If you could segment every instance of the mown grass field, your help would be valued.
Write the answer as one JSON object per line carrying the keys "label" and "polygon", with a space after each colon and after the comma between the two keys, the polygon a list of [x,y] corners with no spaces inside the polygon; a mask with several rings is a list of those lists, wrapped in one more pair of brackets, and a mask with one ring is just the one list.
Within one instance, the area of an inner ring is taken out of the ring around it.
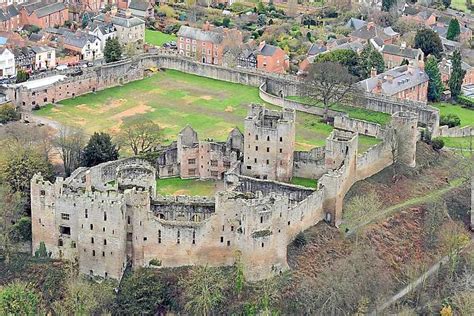
{"label": "mown grass field", "polygon": [[163,32],[146,29],[145,32],[145,42],[149,44],[157,46],[161,46],[165,43],[171,41],[176,41],[177,37],[177,36],[169,34],[163,33]]}
{"label": "mown grass field", "polygon": [[209,180],[183,179],[179,178],[168,178],[164,179],[157,179],[157,194],[162,195],[178,195],[201,196],[214,196],[214,193],[221,189],[222,189],[222,183],[217,181]]}
{"label": "mown grass field", "polygon": [[[48,118],[67,126],[74,126],[82,128],[89,134],[98,131],[106,131],[114,135],[118,134],[124,126],[134,121],[149,119],[157,123],[162,129],[163,142],[168,143],[175,140],[179,131],[187,125],[192,126],[198,133],[201,139],[210,138],[222,141],[226,139],[231,129],[238,126],[243,132],[243,120],[246,116],[249,104],[254,103],[265,104],[268,108],[279,109],[279,108],[265,103],[259,98],[258,88],[201,77],[172,70],[167,70],[153,75],[147,78],[120,86],[62,101],[56,105],[48,105],[35,112],[36,115]],[[332,126],[320,122],[318,118],[309,114],[298,112],[296,128],[296,146],[298,150],[306,150],[325,144],[325,140],[332,130]],[[375,138],[359,137],[360,152],[378,142]]]}

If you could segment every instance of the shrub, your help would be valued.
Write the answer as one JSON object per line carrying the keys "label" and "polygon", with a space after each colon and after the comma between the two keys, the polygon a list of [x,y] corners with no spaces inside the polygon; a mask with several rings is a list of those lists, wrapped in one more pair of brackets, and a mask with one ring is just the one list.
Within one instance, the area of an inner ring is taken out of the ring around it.
{"label": "shrub", "polygon": [[469,108],[474,108],[474,99],[466,96],[461,96],[463,95],[459,96],[458,96],[457,100],[460,104],[465,106]]}
{"label": "shrub", "polygon": [[4,124],[11,121],[15,121],[20,119],[20,115],[17,111],[14,105],[10,103],[6,103],[8,104],[1,105],[0,108],[0,124]]}
{"label": "shrub", "polygon": [[440,120],[440,125],[446,125],[451,128],[452,127],[459,126],[461,123],[460,117],[455,114],[449,114],[447,115],[441,115]]}
{"label": "shrub", "polygon": [[299,232],[296,236],[294,242],[295,246],[299,248],[303,247],[307,244],[307,240],[305,234],[303,232]]}
{"label": "shrub", "polygon": [[435,151],[439,151],[440,150],[444,147],[444,143],[443,139],[439,138],[434,138],[431,143],[432,147]]}
{"label": "shrub", "polygon": [[26,216],[22,217],[15,223],[13,231],[13,239],[20,242],[25,241],[31,241],[32,236],[31,225],[31,218]]}

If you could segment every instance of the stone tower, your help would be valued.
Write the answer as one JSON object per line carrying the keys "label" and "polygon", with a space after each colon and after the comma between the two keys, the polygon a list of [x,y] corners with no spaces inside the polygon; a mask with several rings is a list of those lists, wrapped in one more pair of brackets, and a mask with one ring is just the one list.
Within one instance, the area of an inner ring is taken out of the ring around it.
{"label": "stone tower", "polygon": [[292,178],[293,168],[293,156],[295,144],[295,120],[296,116],[294,110],[286,109],[279,111],[275,111],[269,110],[259,105],[252,104],[244,123],[244,155],[243,174],[249,176],[264,179],[283,181],[288,181]]}
{"label": "stone tower", "polygon": [[418,118],[417,113],[405,111],[393,113],[391,124],[394,131],[395,138],[394,140],[397,144],[397,161],[406,165],[410,167],[416,167],[416,144],[418,136],[418,131],[417,126]]}

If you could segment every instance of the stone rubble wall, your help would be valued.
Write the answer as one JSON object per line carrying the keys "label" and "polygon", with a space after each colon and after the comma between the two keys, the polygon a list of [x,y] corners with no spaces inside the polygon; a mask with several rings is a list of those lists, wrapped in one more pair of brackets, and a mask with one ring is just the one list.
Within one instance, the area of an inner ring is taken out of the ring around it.
{"label": "stone rubble wall", "polygon": [[439,131],[439,135],[437,136],[444,137],[462,137],[473,136],[474,134],[474,129],[470,126],[458,127],[460,126],[449,128],[450,127],[443,125],[445,126],[440,126]]}

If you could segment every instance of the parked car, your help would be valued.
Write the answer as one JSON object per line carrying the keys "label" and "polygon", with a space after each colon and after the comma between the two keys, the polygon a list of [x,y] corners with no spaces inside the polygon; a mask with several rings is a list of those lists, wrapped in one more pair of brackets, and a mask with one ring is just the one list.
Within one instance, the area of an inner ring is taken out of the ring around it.
{"label": "parked car", "polygon": [[67,70],[68,68],[68,66],[64,64],[60,64],[62,65],[58,65],[56,68],[56,70],[61,71]]}

